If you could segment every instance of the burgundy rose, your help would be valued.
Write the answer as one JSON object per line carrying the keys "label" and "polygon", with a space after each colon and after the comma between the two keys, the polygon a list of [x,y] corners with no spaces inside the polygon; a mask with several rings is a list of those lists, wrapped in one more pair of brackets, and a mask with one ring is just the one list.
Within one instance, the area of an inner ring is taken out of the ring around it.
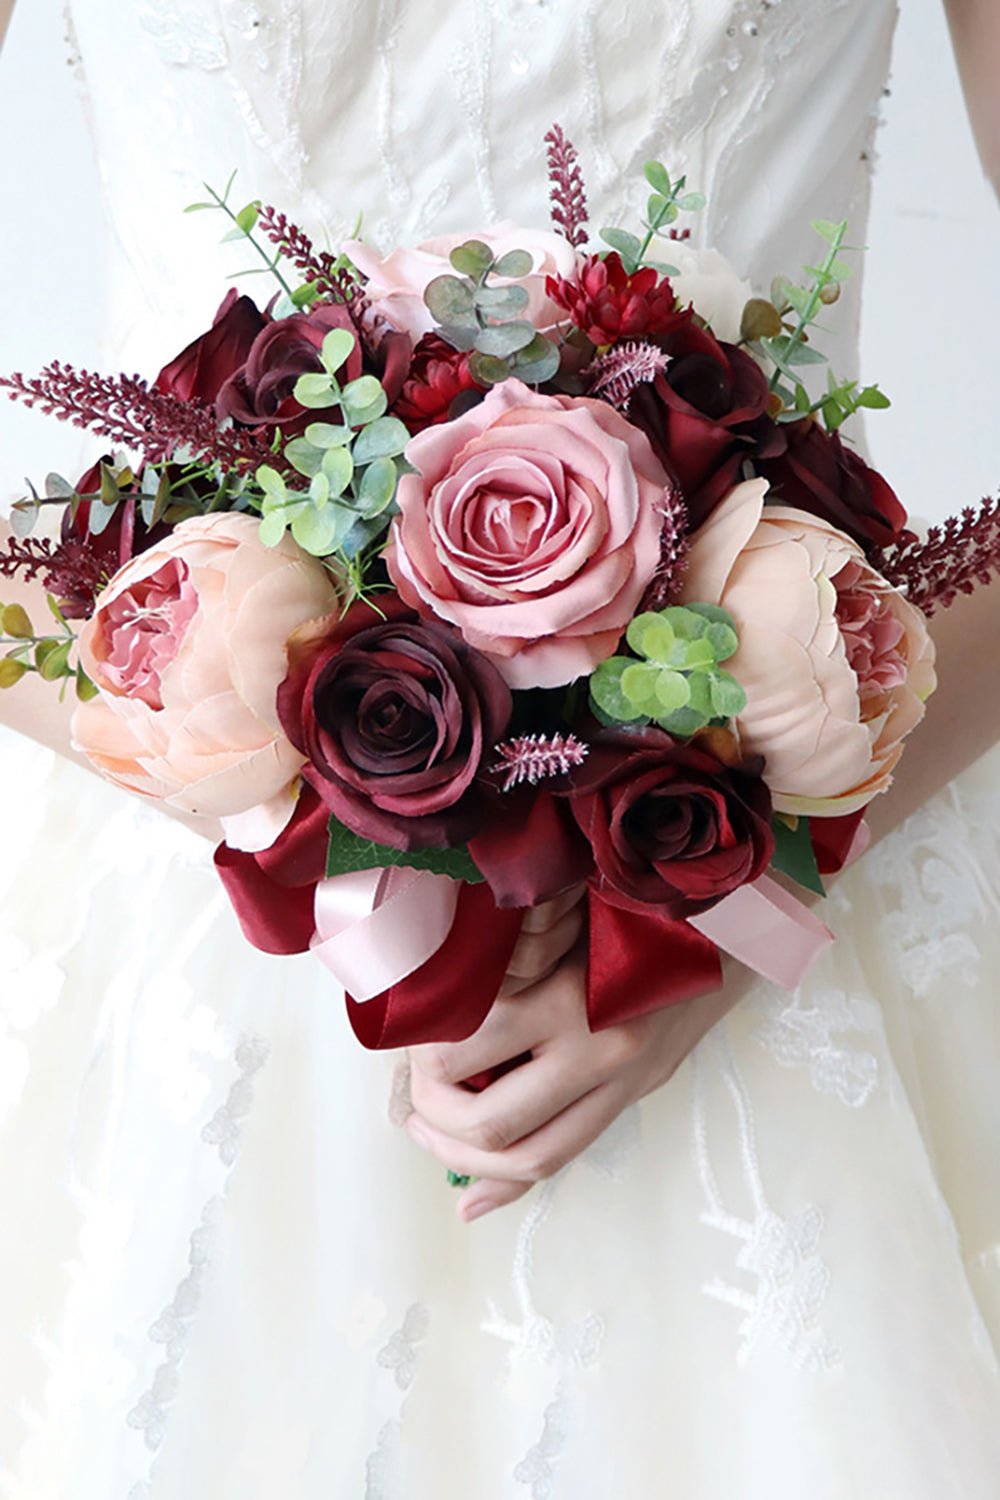
{"label": "burgundy rose", "polygon": [[624,338],[661,337],[692,319],[691,310],[680,310],[671,284],[653,268],[643,267],[630,274],[625,269],[618,254],[613,251],[605,257],[591,256],[582,260],[575,278],[548,277],[546,286],[549,297],[568,312],[574,324],[598,347]]}
{"label": "burgundy rose", "polygon": [[465,842],[478,828],[488,807],[488,793],[477,782],[482,764],[504,732],[511,709],[510,693],[495,667],[442,626],[422,623],[396,596],[379,596],[379,614],[365,602],[355,603],[342,618],[333,618],[292,636],[289,645],[289,674],[278,693],[278,712],[288,737],[310,763],[302,771],[335,816],[358,835],[401,849],[444,847]]}
{"label": "burgundy rose", "polygon": [[196,399],[210,403],[214,402],[221,388],[243,365],[257,336],[270,321],[249,297],[240,296],[233,287],[217,309],[211,329],[192,342],[160,371],[155,382],[157,390],[186,401]]}
{"label": "burgundy rose", "polygon": [[646,434],[662,463],[674,474],[684,494],[691,529],[696,529],[739,479],[741,466],[747,458],[778,453],[785,449],[782,431],[767,415],[769,392],[766,377],[758,364],[739,347],[718,341],[710,331],[690,321],[662,342],[671,359],[666,371],[636,389],[628,408],[628,417]]}
{"label": "burgundy rose", "polygon": [[408,375],[392,408],[392,414],[404,422],[412,434],[449,419],[453,401],[468,391],[481,391],[469,370],[469,354],[456,350],[436,333],[422,335],[415,348]]}
{"label": "burgundy rose", "polygon": [[873,544],[883,549],[899,538],[906,528],[907,512],[887,482],[856,453],[843,444],[838,433],[829,434],[811,418],[784,427],[788,450],[782,455],[759,462],[756,469],[770,484],[769,500],[798,509],[825,520],[870,551]]}
{"label": "burgundy rose", "polygon": [[770,796],[755,766],[734,767],[723,762],[702,742],[681,743],[657,728],[637,730],[604,730],[595,735],[586,764],[572,775],[571,809],[593,849],[599,879],[631,899],[663,908],[671,918],[680,919],[702,913],[738,887],[759,877],[769,865],[774,845],[770,822]]}
{"label": "burgundy rose", "polygon": [[[216,409],[219,418],[229,418],[250,427],[279,427],[286,437],[300,432],[311,422],[323,419],[320,411],[303,408],[292,393],[301,374],[322,372],[320,350],[326,334],[336,327],[354,333],[353,322],[343,304],[325,303],[309,311],[267,323],[253,341],[243,365],[228,378],[217,394]],[[338,377],[344,384],[362,374],[362,355],[357,343]]]}

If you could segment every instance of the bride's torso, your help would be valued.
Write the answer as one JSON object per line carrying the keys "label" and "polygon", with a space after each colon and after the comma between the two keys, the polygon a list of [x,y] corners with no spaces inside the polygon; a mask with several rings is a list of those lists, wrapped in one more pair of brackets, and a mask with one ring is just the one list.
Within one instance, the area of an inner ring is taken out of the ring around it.
{"label": "bride's torso", "polygon": [[[896,0],[632,0],[622,7],[581,0],[135,0],[111,10],[103,0],[73,0],[72,12],[111,228],[106,356],[133,365],[164,355],[210,311],[222,276],[240,267],[235,254],[216,250],[222,223],[179,218],[204,179],[220,189],[236,168],[235,197],[270,199],[323,240],[334,244],[362,218],[365,234],[385,246],[506,218],[541,225],[547,218],[543,133],[557,121],[582,153],[594,226],[615,222],[643,205],[642,162],[653,155],[709,196],[708,210],[692,225],[693,242],[715,245],[748,277],[764,285],[778,269],[794,273],[811,252],[809,220],[846,214],[863,221],[873,121],[887,70]],[[853,308],[839,321],[849,349]]]}

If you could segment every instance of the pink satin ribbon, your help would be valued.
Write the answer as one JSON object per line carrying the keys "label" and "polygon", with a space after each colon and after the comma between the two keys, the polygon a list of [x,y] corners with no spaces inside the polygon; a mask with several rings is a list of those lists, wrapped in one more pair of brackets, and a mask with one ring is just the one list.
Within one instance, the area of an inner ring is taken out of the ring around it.
{"label": "pink satin ribbon", "polygon": [[316,933],[310,947],[356,1001],[364,1002],[384,992],[419,969],[443,945],[455,918],[458,884],[447,876],[397,866],[361,871],[325,879],[317,887],[315,898]]}
{"label": "pink satin ribbon", "polygon": [[819,956],[833,941],[833,935],[814,913],[765,874],[753,884],[740,887],[708,911],[699,916],[688,918],[689,923],[723,950],[762,976],[789,990],[796,987]]}

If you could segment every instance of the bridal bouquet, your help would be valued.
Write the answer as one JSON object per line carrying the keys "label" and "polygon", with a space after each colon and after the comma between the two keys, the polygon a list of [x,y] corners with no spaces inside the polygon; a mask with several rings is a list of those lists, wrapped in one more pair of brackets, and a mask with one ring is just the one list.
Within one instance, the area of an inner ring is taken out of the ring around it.
{"label": "bridal bouquet", "polygon": [[[756,298],[714,253],[693,253],[676,221],[702,205],[657,162],[645,168],[651,192],[642,235],[611,228],[588,250],[583,185],[574,152],[557,128],[548,137],[554,231],[509,226],[380,254],[359,240],[325,254],[273,208],[211,196],[262,254],[280,289],[264,309],[231,290],[211,326],[148,382],[136,377],[102,378],[55,362],[36,379],[4,378],[8,393],[93,431],[115,449],[74,486],[57,477],[18,506],[0,573],[43,577],[57,626],[44,635],[16,605],[4,609],[3,686],[31,671],[77,687],[73,739],[109,780],[223,824],[216,863],[249,940],[272,953],[315,949],[345,983],[354,1029],[369,1047],[465,1036],[481,1023],[506,967],[525,908],[585,883],[589,908],[589,1017],[594,1028],[717,986],[721,950],[792,986],[830,934],[768,871],[776,868],[810,891],[862,846],[864,806],[884,790],[935,681],[924,613],[989,571],[990,507],[919,544],[893,491],[840,436],[856,409],[887,404],[877,389],[828,377],[817,395],[804,380],[824,362],[808,335],[846,277],[844,224],[817,223],[823,251],[801,286],[781,278]],[[29,535],[43,505],[64,507],[59,541]]]}

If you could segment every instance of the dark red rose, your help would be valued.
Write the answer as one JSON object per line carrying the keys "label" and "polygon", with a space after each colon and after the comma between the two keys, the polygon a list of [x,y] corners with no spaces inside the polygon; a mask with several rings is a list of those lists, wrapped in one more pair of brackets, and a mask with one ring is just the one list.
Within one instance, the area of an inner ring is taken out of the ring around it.
{"label": "dark red rose", "polygon": [[739,479],[744,460],[784,450],[783,432],[767,414],[769,394],[767,379],[753,358],[734,345],[719,342],[709,331],[691,321],[662,341],[671,361],[666,371],[635,390],[626,413],[632,422],[646,434],[662,463],[676,478],[684,495],[691,530],[697,528]]}
{"label": "dark red rose", "polygon": [[592,846],[599,879],[630,899],[660,907],[674,920],[704,912],[736,888],[759,877],[769,865],[774,846],[770,823],[770,795],[755,766],[731,767],[698,742],[682,743],[653,727],[637,730],[601,730],[595,737],[586,763],[572,774],[571,809]]}
{"label": "dark red rose", "polygon": [[591,256],[582,260],[575,279],[547,276],[546,287],[549,297],[568,312],[574,324],[598,347],[624,338],[661,337],[692,319],[691,310],[680,310],[671,283],[651,267],[644,267],[628,275],[616,251],[603,258]]}
{"label": "dark red rose", "polygon": [[469,354],[456,350],[436,333],[428,333],[421,337],[414,350],[408,376],[391,410],[414,433],[434,424],[448,420],[453,401],[465,392],[482,390],[469,371]]}
{"label": "dark red rose", "polygon": [[185,401],[195,399],[213,403],[222,387],[245,363],[255,339],[270,320],[260,311],[249,297],[239,295],[234,287],[226,296],[217,311],[211,329],[190,344],[161,370],[155,381],[156,389]]}
{"label": "dark red rose", "polygon": [[[244,364],[222,385],[215,402],[219,418],[229,417],[248,427],[279,427],[285,436],[300,433],[309,423],[322,419],[323,411],[304,408],[292,395],[299,376],[322,371],[319,351],[327,333],[336,328],[356,331],[344,305],[324,302],[308,312],[269,322],[253,340]],[[337,379],[343,384],[362,375],[362,353],[357,343]]]}
{"label": "dark red rose", "polygon": [[794,507],[824,519],[869,550],[873,545],[883,549],[902,536],[907,524],[907,512],[887,482],[857,454],[843,443],[838,433],[830,434],[810,418],[783,427],[788,449],[783,455],[757,463],[758,472],[770,482],[769,500]]}
{"label": "dark red rose", "polygon": [[302,772],[334,815],[357,835],[401,849],[438,848],[464,843],[478,828],[489,806],[487,789],[478,783],[484,757],[490,757],[507,724],[511,708],[510,691],[493,665],[440,625],[425,624],[394,595],[378,595],[379,614],[368,603],[358,602],[342,616],[289,642],[289,674],[278,691],[278,712],[287,735],[309,762]]}

